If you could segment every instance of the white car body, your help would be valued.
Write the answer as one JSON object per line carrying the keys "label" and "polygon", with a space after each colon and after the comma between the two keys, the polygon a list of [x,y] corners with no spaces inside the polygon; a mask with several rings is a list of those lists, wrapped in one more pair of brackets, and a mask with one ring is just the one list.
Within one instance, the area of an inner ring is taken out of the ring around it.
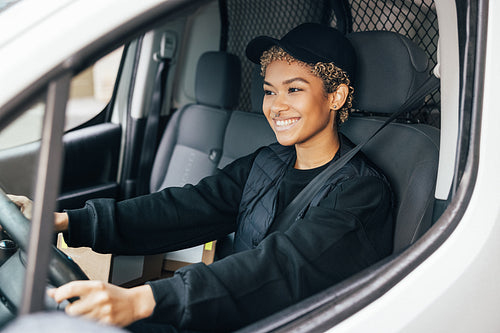
{"label": "white car body", "polygon": [[[500,154],[497,147],[500,142],[500,115],[497,97],[500,90],[500,38],[500,22],[495,19],[500,16],[500,2],[490,0],[486,14],[487,25],[484,82],[478,82],[482,100],[478,128],[477,144],[479,151],[473,152],[478,160],[477,169],[469,165],[464,174],[465,188],[459,186],[455,200],[461,202],[448,208],[445,214],[455,214],[457,210],[464,210],[457,227],[445,241],[427,258],[388,291],[366,306],[328,330],[330,332],[499,332],[500,318],[496,312],[500,307],[500,259]],[[108,0],[104,1],[66,0],[39,1],[35,0],[24,0],[0,14],[0,103],[0,108],[10,103],[46,75],[56,68],[71,66],[73,62],[83,60],[74,56],[93,42],[164,2],[160,0]],[[439,179],[435,197],[445,199],[450,189],[454,170],[459,118],[456,112],[447,113],[443,108],[442,131],[447,134],[441,138],[441,148]],[[441,81],[449,87],[442,92],[443,106],[456,111],[459,104],[458,41],[441,43]],[[441,37],[456,34],[456,28],[440,25]],[[444,18],[444,12],[455,5],[450,1],[438,1],[442,9],[440,19]]]}

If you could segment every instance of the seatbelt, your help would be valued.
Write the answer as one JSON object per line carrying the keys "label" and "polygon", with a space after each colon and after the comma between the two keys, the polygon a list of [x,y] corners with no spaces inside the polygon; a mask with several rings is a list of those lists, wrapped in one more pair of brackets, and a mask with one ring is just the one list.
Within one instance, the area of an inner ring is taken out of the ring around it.
{"label": "seatbelt", "polygon": [[308,206],[305,206],[305,203],[310,203],[323,184],[336,172],[344,166],[376,135],[385,127],[400,115],[406,112],[411,112],[415,104],[437,89],[440,81],[436,76],[432,75],[409,97],[400,107],[399,110],[392,115],[373,133],[363,141],[356,146],[329,166],[319,174],[305,187],[302,190],[279,215],[274,223],[281,223],[279,222],[289,223],[303,217],[303,215]]}
{"label": "seatbelt", "polygon": [[170,31],[163,32],[161,40],[160,51],[154,54],[154,60],[158,62],[157,71],[155,77],[151,101],[150,110],[145,127],[144,136],[138,170],[138,177],[136,195],[140,195],[149,193],[149,182],[156,151],[161,110],[163,103],[163,92],[164,92],[169,69],[170,62],[174,54],[176,46],[176,37],[174,33]]}

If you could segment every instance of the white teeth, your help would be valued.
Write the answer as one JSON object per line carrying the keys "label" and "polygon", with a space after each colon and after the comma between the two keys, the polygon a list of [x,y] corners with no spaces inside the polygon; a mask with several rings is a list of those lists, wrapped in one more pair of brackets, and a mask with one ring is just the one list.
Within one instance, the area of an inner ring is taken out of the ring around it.
{"label": "white teeth", "polygon": [[287,126],[291,124],[296,122],[298,120],[296,119],[287,119],[285,120],[277,120],[276,122],[277,126]]}

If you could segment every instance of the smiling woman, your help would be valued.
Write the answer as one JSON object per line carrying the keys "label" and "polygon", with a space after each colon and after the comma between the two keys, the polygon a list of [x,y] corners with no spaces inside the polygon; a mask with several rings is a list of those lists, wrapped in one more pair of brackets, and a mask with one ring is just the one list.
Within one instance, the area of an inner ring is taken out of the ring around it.
{"label": "smiling woman", "polygon": [[[279,60],[285,61],[289,64],[293,62],[307,67],[311,73],[320,78],[323,82],[325,95],[336,91],[340,84],[345,84],[349,89],[348,95],[344,104],[337,106],[336,115],[336,127],[347,120],[352,103],[354,89],[351,80],[346,72],[336,66],[332,63],[327,63],[319,62],[313,65],[309,65],[304,62],[298,61],[292,57],[281,48],[277,46],[273,46],[269,50],[264,52],[261,58],[261,73],[263,77],[265,75],[267,67],[272,61]],[[353,77],[355,73],[351,73],[351,77]]]}
{"label": "smiling woman", "polygon": [[297,159],[295,165],[296,169],[309,169],[321,166],[330,161],[338,150],[339,145],[338,134],[334,126],[335,122],[336,109],[344,104],[346,97],[346,90],[344,86],[326,96],[324,92],[325,88],[321,79],[311,74],[308,67],[296,62],[274,61],[267,66],[264,83],[265,95],[263,103],[263,111],[275,133],[279,143],[285,146],[295,145],[297,153]]}
{"label": "smiling woman", "polygon": [[[180,268],[173,277],[155,281],[130,289],[124,289],[106,283],[91,281],[72,282],[48,293],[58,302],[77,296],[81,298],[66,308],[68,314],[88,316],[103,322],[124,326],[143,318],[148,320],[129,328],[139,331],[144,330],[144,325],[161,323],[165,331],[175,328],[194,330],[234,330],[295,303],[344,279],[390,254],[392,246],[392,193],[385,176],[360,152],[319,187],[312,198],[300,203],[301,212],[288,219],[281,218],[294,198],[318,175],[352,148],[353,144],[337,131],[335,124],[336,111],[345,105],[350,90],[346,84],[337,82],[334,89],[328,88],[323,79],[310,70],[319,62],[346,69],[347,75],[354,72],[351,43],[335,29],[317,24],[303,24],[275,43],[286,43],[292,61],[272,60],[265,69],[265,85],[264,112],[279,142],[262,148],[251,154],[236,160],[212,176],[205,178],[196,185],[167,188],[159,192],[119,202],[112,199],[89,200],[84,208],[57,213],[57,230],[66,232],[65,238],[69,246],[90,246],[97,251],[121,254],[144,254],[159,253],[220,238],[235,230],[233,253],[211,265],[197,264]],[[249,44],[248,51],[257,55],[257,59],[272,46],[259,44],[260,37]],[[304,48],[311,36],[319,39],[332,40],[337,43],[314,43]],[[294,53],[293,49],[307,49],[306,59],[299,53]]]}

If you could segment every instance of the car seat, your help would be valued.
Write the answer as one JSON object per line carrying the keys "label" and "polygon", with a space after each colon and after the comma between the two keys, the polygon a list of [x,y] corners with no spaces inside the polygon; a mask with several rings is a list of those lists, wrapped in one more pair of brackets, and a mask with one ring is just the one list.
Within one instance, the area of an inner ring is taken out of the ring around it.
{"label": "car seat", "polygon": [[223,154],[219,166],[221,168],[238,158],[254,152],[260,147],[268,145],[276,142],[276,137],[272,129],[263,115],[262,105],[263,101],[263,84],[264,80],[260,73],[260,65],[254,65],[252,73],[251,91],[250,95],[251,99],[251,112],[236,110],[232,112],[226,130],[224,139]]}
{"label": "car seat", "polygon": [[[395,196],[395,211],[394,252],[399,252],[414,242],[431,226],[434,202],[434,196],[439,154],[439,129],[423,124],[412,124],[393,122],[387,126],[365,146],[362,150],[376,165],[382,169],[390,182]],[[384,115],[395,113],[398,109],[429,75],[428,58],[424,51],[407,38],[394,32],[385,31],[354,32],[348,36],[357,52],[357,73],[354,85],[354,109],[366,111],[379,116],[360,117],[353,113],[347,122],[341,126],[341,131],[352,141],[357,144],[380,127],[385,120]]]}
{"label": "car seat", "polygon": [[234,55],[224,52],[213,51],[204,53],[198,61],[195,84],[195,91],[196,103],[189,104],[174,113],[168,124],[162,137],[153,164],[150,185],[150,192],[155,192],[170,186],[182,186],[188,183],[195,184],[203,178],[214,173],[221,158],[224,134],[231,111],[238,104],[241,78],[241,70],[239,58]]}

